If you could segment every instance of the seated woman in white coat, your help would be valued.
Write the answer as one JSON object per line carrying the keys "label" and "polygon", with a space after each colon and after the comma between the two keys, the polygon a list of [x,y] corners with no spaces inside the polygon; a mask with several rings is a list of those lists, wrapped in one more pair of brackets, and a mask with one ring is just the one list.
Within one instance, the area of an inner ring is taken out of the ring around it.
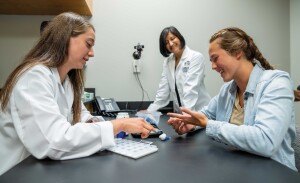
{"label": "seated woman in white coat", "polygon": [[161,33],[159,41],[160,47],[160,52],[164,57],[168,57],[164,61],[163,66],[163,70],[158,90],[157,91],[155,101],[148,107],[147,111],[152,112],[157,110],[167,105],[171,101],[173,101],[174,112],[180,112],[180,107],[184,107],[188,108],[192,110],[200,110],[203,106],[207,105],[210,99],[210,96],[206,89],[204,82],[205,73],[205,65],[204,58],[202,54],[193,50],[186,46],[184,37],[181,34],[175,27],[171,26],[163,29]]}
{"label": "seated woman in white coat", "polygon": [[121,131],[132,133],[142,133],[142,137],[145,139],[154,128],[141,118],[126,118],[109,121],[100,122],[88,112],[81,101],[81,97],[84,87],[83,72],[83,68],[89,58],[94,56],[93,48],[95,40],[95,29],[89,22],[82,17],[74,13],[69,12],[63,13],[53,18],[42,33],[40,38],[37,43],[26,56],[21,64],[11,73],[1,91],[0,96],[0,102],[1,106],[0,117],[0,175],[30,155],[32,155],[38,159],[49,158],[56,160],[63,160],[83,157],[91,155],[98,151],[102,150],[115,145],[114,140],[114,136]]}

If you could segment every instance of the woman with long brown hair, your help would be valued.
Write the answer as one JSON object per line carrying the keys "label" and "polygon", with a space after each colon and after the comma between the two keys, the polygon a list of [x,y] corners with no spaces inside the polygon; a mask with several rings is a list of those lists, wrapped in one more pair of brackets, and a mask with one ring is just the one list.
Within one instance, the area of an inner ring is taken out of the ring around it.
{"label": "woman with long brown hair", "polygon": [[1,91],[0,96],[0,166],[0,175],[30,155],[40,159],[48,157],[52,159],[63,160],[88,156],[100,150],[103,150],[114,145],[114,135],[122,131],[130,133],[142,133],[142,137],[146,138],[153,127],[141,118],[131,118],[100,122],[89,113],[84,106],[81,100],[81,96],[84,88],[83,69],[89,58],[94,56],[93,48],[95,40],[95,29],[86,19],[74,13],[68,12],[54,17],[42,32],[39,40],[36,44],[26,56],[21,64],[11,73]]}

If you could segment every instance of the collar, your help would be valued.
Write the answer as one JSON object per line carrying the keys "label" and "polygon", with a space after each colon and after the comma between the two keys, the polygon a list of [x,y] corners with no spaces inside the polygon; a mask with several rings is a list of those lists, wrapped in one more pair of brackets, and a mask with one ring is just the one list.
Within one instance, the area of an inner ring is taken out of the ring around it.
{"label": "collar", "polygon": [[187,45],[186,47],[185,45],[184,50],[183,52],[180,60],[182,60],[186,58],[187,57],[190,50],[190,49]]}
{"label": "collar", "polygon": [[61,84],[60,76],[58,72],[57,68],[51,67],[50,69],[53,74],[55,79],[57,82],[57,83]]}
{"label": "collar", "polygon": [[[185,59],[187,57],[190,50],[191,49],[187,46],[186,46],[183,48],[184,50],[180,59],[179,64],[181,61],[181,60]],[[171,58],[172,61],[175,61],[175,57],[174,53],[172,53]]]}
{"label": "collar", "polygon": [[61,81],[59,73],[57,68],[51,67],[50,69],[54,76],[54,77],[58,84],[59,84],[65,87],[69,82],[70,84],[69,79],[69,77],[68,74],[63,82],[62,84]]}
{"label": "collar", "polygon": [[[254,94],[258,83],[261,80],[259,79],[265,70],[258,61],[254,61],[255,65],[250,75],[246,89],[244,94],[245,98],[247,98],[249,94]],[[229,90],[229,91],[231,94],[235,94],[236,90],[237,90],[237,86],[235,82],[233,81],[231,86]]]}
{"label": "collar", "polygon": [[260,80],[261,75],[262,75],[265,70],[260,64],[259,62],[255,61],[255,65],[250,75],[250,77],[246,88],[245,95],[247,94],[248,95],[249,93],[254,94],[258,83]]}

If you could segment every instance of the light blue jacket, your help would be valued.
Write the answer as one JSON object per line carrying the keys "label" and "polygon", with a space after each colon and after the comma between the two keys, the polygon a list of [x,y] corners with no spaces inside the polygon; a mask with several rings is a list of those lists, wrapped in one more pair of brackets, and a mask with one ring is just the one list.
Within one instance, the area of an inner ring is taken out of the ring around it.
{"label": "light blue jacket", "polygon": [[258,64],[256,64],[250,76],[244,95],[244,124],[239,126],[229,123],[230,118],[236,95],[237,87],[233,80],[223,85],[219,94],[212,99],[208,105],[201,110],[209,119],[206,128],[206,134],[217,141],[233,147],[239,150],[245,151],[262,156],[268,157],[289,167],[296,171],[295,162],[294,151],[291,145],[295,138],[295,123],[294,100],[293,86],[288,73],[277,70],[265,70]]}

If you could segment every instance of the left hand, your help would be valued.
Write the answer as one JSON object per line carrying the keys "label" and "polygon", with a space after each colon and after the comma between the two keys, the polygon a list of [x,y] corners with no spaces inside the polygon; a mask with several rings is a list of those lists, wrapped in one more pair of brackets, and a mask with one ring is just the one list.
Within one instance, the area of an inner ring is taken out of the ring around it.
{"label": "left hand", "polygon": [[170,113],[166,114],[171,117],[174,117],[180,119],[183,123],[188,124],[196,125],[197,126],[206,127],[206,125],[208,121],[208,119],[203,113],[199,112],[195,112],[189,109],[185,108],[181,108],[181,110],[183,113],[184,114]]}
{"label": "left hand", "polygon": [[185,123],[180,120],[182,119],[176,118],[171,118],[168,120],[168,124],[171,126],[172,126],[176,133],[178,133],[180,135],[190,132],[194,127],[194,125],[186,124]]}

